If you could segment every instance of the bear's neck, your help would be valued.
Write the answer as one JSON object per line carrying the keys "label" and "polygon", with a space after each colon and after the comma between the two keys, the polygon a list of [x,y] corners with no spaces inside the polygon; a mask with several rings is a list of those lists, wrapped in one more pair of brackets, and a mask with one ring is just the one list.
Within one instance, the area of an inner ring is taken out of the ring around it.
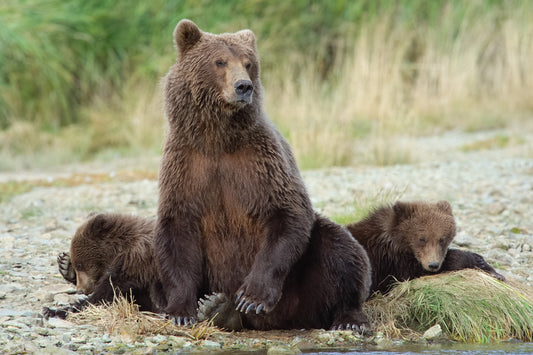
{"label": "bear's neck", "polygon": [[208,154],[226,153],[234,151],[249,144],[253,137],[252,133],[260,123],[262,116],[256,105],[250,105],[237,111],[207,109],[199,107],[193,112],[174,112],[169,121],[169,135],[180,141],[180,146],[186,146],[194,150]]}

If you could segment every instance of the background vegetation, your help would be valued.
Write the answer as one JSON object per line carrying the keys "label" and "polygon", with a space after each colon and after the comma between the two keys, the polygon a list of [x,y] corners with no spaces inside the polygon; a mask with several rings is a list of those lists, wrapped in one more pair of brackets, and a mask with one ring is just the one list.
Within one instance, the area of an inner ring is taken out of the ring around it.
{"label": "background vegetation", "polygon": [[[256,33],[262,64],[262,79],[265,87],[267,111],[293,146],[301,167],[306,168],[367,162],[381,165],[409,161],[409,147],[390,149],[392,137],[430,134],[454,128],[473,130],[494,128],[531,118],[533,103],[533,2],[525,0],[443,0],[377,1],[373,0],[291,1],[273,0],[183,1],[61,0],[3,0],[0,6],[0,170],[32,167],[98,158],[144,154],[159,154],[165,130],[159,82],[175,59],[172,37],[173,28],[181,18],[191,18],[204,30],[215,33],[250,28]],[[354,151],[355,146],[365,146],[364,155]]]}

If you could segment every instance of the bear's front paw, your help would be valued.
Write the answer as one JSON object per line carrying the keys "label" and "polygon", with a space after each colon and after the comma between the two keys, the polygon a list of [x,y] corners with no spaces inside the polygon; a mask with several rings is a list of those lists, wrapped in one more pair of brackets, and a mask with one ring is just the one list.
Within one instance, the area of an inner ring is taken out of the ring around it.
{"label": "bear's front paw", "polygon": [[61,252],[57,257],[57,261],[60,274],[62,275],[65,280],[75,285],[76,285],[76,272],[71,262],[70,256],[68,252]]}
{"label": "bear's front paw", "polygon": [[486,272],[490,275],[498,280],[503,281],[507,280],[506,279],[503,275],[499,274],[493,267],[489,265],[486,261],[481,255],[474,253],[474,256],[476,260],[476,267]]}
{"label": "bear's front paw", "polygon": [[265,287],[265,283],[245,282],[241,287],[237,293],[235,302],[237,305],[235,309],[246,314],[254,310],[256,314],[260,314],[261,312],[268,313],[275,307],[281,297],[281,287]]}

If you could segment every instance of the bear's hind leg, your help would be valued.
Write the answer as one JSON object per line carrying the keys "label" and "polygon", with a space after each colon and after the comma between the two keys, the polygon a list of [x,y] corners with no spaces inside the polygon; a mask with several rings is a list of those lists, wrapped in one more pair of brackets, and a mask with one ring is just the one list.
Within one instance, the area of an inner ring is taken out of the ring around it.
{"label": "bear's hind leg", "polygon": [[327,266],[321,271],[325,274],[323,277],[334,291],[335,300],[333,320],[329,328],[333,330],[353,330],[362,334],[370,334],[370,325],[367,318],[362,309],[362,304],[368,297],[371,284],[371,266],[365,250],[343,227],[337,225],[323,217],[318,216],[315,228],[321,243],[319,260]]}
{"label": "bear's hind leg", "polygon": [[362,305],[368,296],[371,283],[370,264],[366,253],[362,246],[356,241],[346,229],[320,216],[317,216],[308,248],[302,257],[295,265],[288,276],[284,286],[282,298],[272,312],[261,319],[253,314],[248,314],[244,317],[257,329],[299,329],[303,328],[342,329],[349,328],[362,333],[366,333],[370,327],[367,319],[362,310]]}

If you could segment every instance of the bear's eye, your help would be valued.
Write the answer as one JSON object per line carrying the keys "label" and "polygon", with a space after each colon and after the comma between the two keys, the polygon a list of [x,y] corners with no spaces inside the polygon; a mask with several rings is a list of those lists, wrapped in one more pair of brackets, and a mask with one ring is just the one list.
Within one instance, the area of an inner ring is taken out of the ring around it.
{"label": "bear's eye", "polygon": [[250,70],[252,66],[252,64],[250,63],[246,63],[245,66],[246,70]]}
{"label": "bear's eye", "polygon": [[424,238],[420,238],[419,240],[420,244],[425,245],[426,241],[426,239]]}
{"label": "bear's eye", "polygon": [[218,68],[219,67],[224,67],[226,66],[226,62],[222,60],[216,60],[216,62],[215,62]]}
{"label": "bear's eye", "polygon": [[439,242],[441,246],[445,244],[445,239],[441,238],[440,237]]}

